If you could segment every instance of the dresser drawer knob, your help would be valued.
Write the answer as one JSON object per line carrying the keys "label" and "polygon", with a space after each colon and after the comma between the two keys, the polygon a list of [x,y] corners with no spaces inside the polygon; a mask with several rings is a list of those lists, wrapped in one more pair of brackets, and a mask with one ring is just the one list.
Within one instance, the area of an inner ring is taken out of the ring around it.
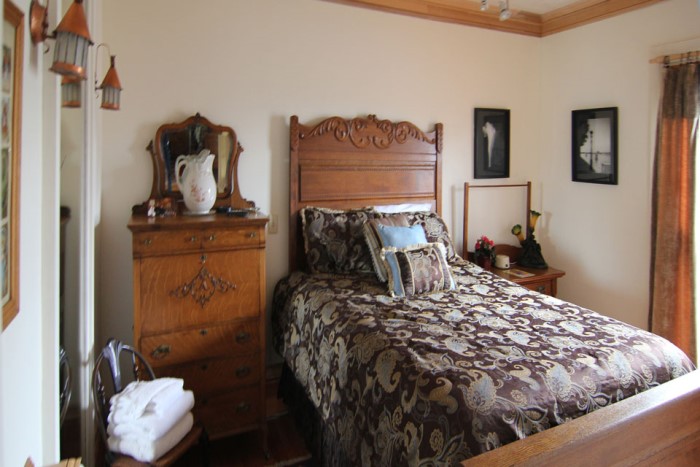
{"label": "dresser drawer knob", "polygon": [[189,240],[190,243],[195,243],[197,241],[197,237],[193,235],[193,236],[190,237]]}
{"label": "dresser drawer knob", "polygon": [[240,344],[244,343],[249,342],[251,338],[251,334],[247,332],[243,331],[237,334],[235,338],[236,342]]}
{"label": "dresser drawer knob", "polygon": [[201,329],[199,332],[201,336],[206,336],[208,333],[208,329]]}
{"label": "dresser drawer knob", "polygon": [[210,234],[212,235],[209,235],[207,239],[208,241],[212,241],[216,240],[216,235],[214,234]]}
{"label": "dresser drawer knob", "polygon": [[244,378],[250,375],[251,371],[250,367],[246,366],[236,369],[235,373],[236,377],[240,378]]}
{"label": "dresser drawer knob", "polygon": [[537,287],[537,291],[544,294],[546,291],[546,286],[542,285],[541,285]]}
{"label": "dresser drawer knob", "polygon": [[170,345],[164,344],[162,344],[156,348],[151,352],[151,356],[155,359],[158,360],[164,358],[170,353],[171,349]]}
{"label": "dresser drawer knob", "polygon": [[152,243],[152,239],[148,238],[144,240],[143,243],[146,246],[150,246]]}
{"label": "dresser drawer knob", "polygon": [[249,412],[251,408],[251,404],[248,402],[240,402],[236,407],[236,412],[239,413],[244,413]]}
{"label": "dresser drawer knob", "polygon": [[249,232],[247,235],[248,238],[252,238],[251,239],[256,237],[257,235],[257,233],[255,232]]}

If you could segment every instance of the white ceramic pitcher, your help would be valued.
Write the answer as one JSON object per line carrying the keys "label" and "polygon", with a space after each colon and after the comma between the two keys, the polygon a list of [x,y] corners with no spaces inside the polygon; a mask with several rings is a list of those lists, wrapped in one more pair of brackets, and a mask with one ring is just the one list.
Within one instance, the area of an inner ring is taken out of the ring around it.
{"label": "white ceramic pitcher", "polygon": [[199,215],[209,213],[215,202],[217,193],[217,188],[212,169],[213,161],[215,156],[208,149],[203,149],[199,154],[193,155],[180,155],[176,160],[175,168],[176,180],[182,194],[186,206],[191,214]]}

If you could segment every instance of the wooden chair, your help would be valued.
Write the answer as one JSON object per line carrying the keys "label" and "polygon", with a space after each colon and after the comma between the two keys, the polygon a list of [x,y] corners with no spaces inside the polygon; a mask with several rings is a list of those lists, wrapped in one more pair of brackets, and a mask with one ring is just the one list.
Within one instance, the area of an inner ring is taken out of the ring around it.
{"label": "wooden chair", "polygon": [[[202,465],[208,466],[208,437],[202,425],[196,422],[186,436],[173,448],[151,464],[141,462],[129,456],[110,451],[107,442],[108,435],[107,430],[110,398],[124,389],[128,383],[137,380],[152,380],[156,378],[153,370],[142,355],[132,347],[114,339],[110,338],[96,359],[92,377],[92,391],[99,431],[103,442],[106,464],[113,466],[148,466],[163,467],[171,465],[180,458],[193,446],[200,443],[202,450]],[[123,370],[128,370],[126,360],[131,370],[122,372],[122,364],[126,365]]]}

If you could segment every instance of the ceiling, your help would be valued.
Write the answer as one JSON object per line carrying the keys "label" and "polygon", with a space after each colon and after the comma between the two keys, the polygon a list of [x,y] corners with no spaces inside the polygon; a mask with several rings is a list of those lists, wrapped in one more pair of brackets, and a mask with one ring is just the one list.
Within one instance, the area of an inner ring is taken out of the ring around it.
{"label": "ceiling", "polygon": [[499,20],[499,0],[490,0],[488,11],[480,11],[480,0],[324,0],[330,2],[341,3],[355,6],[375,9],[425,18],[538,37],[542,37],[587,24],[667,0],[509,0],[512,17],[504,22]]}

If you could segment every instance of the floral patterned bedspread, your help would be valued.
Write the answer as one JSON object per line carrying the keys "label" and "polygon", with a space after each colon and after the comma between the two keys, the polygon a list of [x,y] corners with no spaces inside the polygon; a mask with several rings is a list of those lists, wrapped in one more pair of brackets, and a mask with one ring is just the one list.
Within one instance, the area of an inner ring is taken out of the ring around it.
{"label": "floral patterned bedspread", "polygon": [[369,275],[293,274],[276,284],[272,320],[274,344],[353,464],[360,465],[448,465],[562,423],[682,375],[695,368],[688,358],[677,348],[661,337],[558,299],[527,290],[460,259],[451,266],[458,287],[455,291],[403,298],[390,298],[384,285]]}

